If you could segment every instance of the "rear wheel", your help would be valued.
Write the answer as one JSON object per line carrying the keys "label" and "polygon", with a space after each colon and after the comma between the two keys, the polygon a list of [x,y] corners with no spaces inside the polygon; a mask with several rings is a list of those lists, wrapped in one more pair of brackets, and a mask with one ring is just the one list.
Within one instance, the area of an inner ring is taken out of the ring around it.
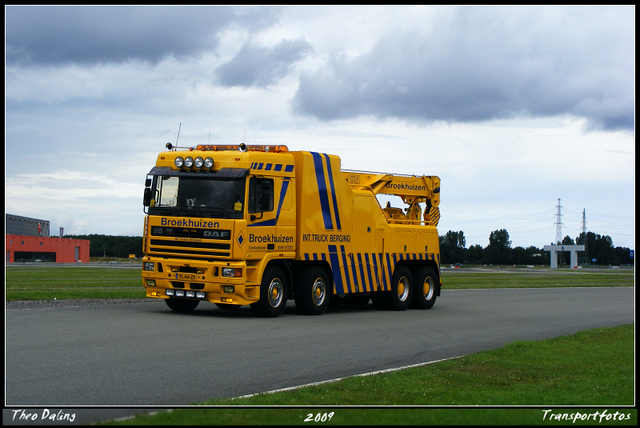
{"label": "rear wheel", "polygon": [[386,306],[390,309],[400,311],[407,309],[411,301],[413,290],[413,282],[410,270],[404,266],[397,266],[392,277],[391,291],[387,292],[385,296],[387,302]]}
{"label": "rear wheel", "polygon": [[295,303],[297,308],[302,314],[317,315],[324,313],[329,305],[330,297],[330,282],[326,271],[320,267],[315,266],[305,269],[300,275],[295,286]]}
{"label": "rear wheel", "polygon": [[179,312],[189,312],[194,310],[199,304],[199,300],[178,299],[174,298],[170,298],[165,300],[168,307],[174,311]]}
{"label": "rear wheel", "polygon": [[425,266],[420,266],[414,270],[414,274],[415,288],[412,300],[412,307],[423,309],[430,309],[435,303],[437,295],[437,285],[438,287],[437,277],[433,269]]}
{"label": "rear wheel", "polygon": [[267,268],[264,273],[260,289],[260,300],[250,305],[251,309],[255,315],[266,317],[277,317],[283,312],[287,301],[287,285],[286,276],[280,268],[273,266]]}

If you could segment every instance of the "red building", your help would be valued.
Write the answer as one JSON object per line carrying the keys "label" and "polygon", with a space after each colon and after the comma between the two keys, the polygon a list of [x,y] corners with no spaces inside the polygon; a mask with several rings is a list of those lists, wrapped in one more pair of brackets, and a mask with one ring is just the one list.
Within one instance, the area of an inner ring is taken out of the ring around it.
{"label": "red building", "polygon": [[49,221],[6,214],[6,262],[47,262],[70,263],[79,262],[88,263],[90,256],[90,241],[86,240],[54,237],[49,237]]}
{"label": "red building", "polygon": [[89,263],[90,241],[77,239],[49,237],[14,235],[6,235],[6,262],[31,262],[36,261],[65,263],[82,262]]}

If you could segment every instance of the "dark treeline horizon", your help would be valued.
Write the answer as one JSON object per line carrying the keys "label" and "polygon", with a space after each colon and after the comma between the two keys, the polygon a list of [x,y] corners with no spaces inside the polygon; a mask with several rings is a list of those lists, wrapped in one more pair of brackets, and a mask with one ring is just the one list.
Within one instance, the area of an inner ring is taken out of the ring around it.
{"label": "dark treeline horizon", "polygon": [[[486,247],[476,244],[466,249],[466,239],[463,231],[449,231],[444,235],[439,236],[440,246],[440,259],[442,265],[461,263],[462,264],[523,265],[550,265],[550,253],[534,246],[512,248],[507,230],[501,229],[489,233],[489,243]],[[625,247],[614,247],[612,239],[608,236],[587,232],[585,237],[582,233],[574,239],[566,235],[560,245],[586,245],[586,252],[579,252],[578,261],[580,265],[625,265],[634,263],[630,249]],[[68,238],[79,239],[85,239],[90,241],[90,257],[102,257],[127,258],[133,253],[137,259],[143,257],[142,246],[142,236],[121,236],[94,234],[87,235],[64,235]],[[569,251],[559,254],[559,265],[569,264],[570,258]]]}

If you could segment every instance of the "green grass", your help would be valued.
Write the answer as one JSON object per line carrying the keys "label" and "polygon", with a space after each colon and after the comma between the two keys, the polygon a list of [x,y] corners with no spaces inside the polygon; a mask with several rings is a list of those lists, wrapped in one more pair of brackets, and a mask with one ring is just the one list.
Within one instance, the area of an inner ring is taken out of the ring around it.
{"label": "green grass", "polygon": [[547,287],[571,287],[634,286],[634,270],[619,270],[612,272],[611,269],[594,271],[571,270],[560,269],[556,270],[547,269],[543,270],[533,269],[516,269],[503,272],[496,272],[492,270],[484,272],[476,270],[470,271],[463,270],[445,270],[442,274],[443,289],[495,288],[524,288]]}
{"label": "green grass", "polygon": [[72,267],[62,266],[56,267],[42,266],[7,266],[5,270],[6,296],[6,301],[17,300],[66,299],[97,298],[141,298],[146,297],[141,277],[141,270],[138,263],[135,267]]}
{"label": "green grass", "polygon": [[[72,299],[87,298],[144,298],[145,294],[142,282],[139,263],[134,263],[131,267],[113,266],[98,267],[30,265],[13,265],[5,267],[6,281],[6,300]],[[634,286],[633,270],[618,270],[604,269],[600,270],[540,269],[524,269],[509,269],[499,273],[494,269],[481,270],[469,269],[443,270],[442,279],[445,289],[480,288],[491,288],[601,286]]]}
{"label": "green grass", "polygon": [[[561,424],[584,425],[589,421],[557,421],[543,420],[543,411],[551,409],[553,415],[563,413],[588,415],[606,409],[611,416],[617,411],[631,418],[627,420],[604,420],[596,425],[637,425],[637,410],[625,406],[634,406],[634,324],[612,328],[599,328],[539,342],[515,342],[497,350],[483,352],[434,364],[371,376],[355,376],[336,382],[301,388],[296,390],[235,399],[211,400],[201,404],[218,407],[213,408],[179,409],[154,415],[144,415],[111,424],[135,425],[304,425],[307,415],[334,415],[326,422],[306,422],[312,425],[511,425]],[[416,406],[515,406],[511,408],[428,408]],[[356,406],[373,406],[373,408],[353,408]],[[517,406],[538,406],[534,408],[521,408]]]}
{"label": "green grass", "polygon": [[312,386],[288,392],[266,394],[240,399],[211,400],[203,404],[218,405],[391,405],[399,406],[426,405],[554,405],[633,405],[633,357],[634,353],[633,324],[624,327],[595,329],[539,342],[514,342],[501,349],[479,353],[430,365],[366,377],[351,377],[335,383]]}

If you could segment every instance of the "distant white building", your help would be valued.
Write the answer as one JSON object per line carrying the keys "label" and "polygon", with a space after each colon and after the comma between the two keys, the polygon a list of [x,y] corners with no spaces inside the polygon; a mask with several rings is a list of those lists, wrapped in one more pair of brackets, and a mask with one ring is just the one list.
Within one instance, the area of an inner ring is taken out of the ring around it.
{"label": "distant white building", "polygon": [[570,261],[571,259],[571,268],[578,268],[578,251],[585,251],[585,245],[544,245],[544,251],[550,251],[550,268],[558,268],[557,253],[562,252],[569,251],[571,254]]}

